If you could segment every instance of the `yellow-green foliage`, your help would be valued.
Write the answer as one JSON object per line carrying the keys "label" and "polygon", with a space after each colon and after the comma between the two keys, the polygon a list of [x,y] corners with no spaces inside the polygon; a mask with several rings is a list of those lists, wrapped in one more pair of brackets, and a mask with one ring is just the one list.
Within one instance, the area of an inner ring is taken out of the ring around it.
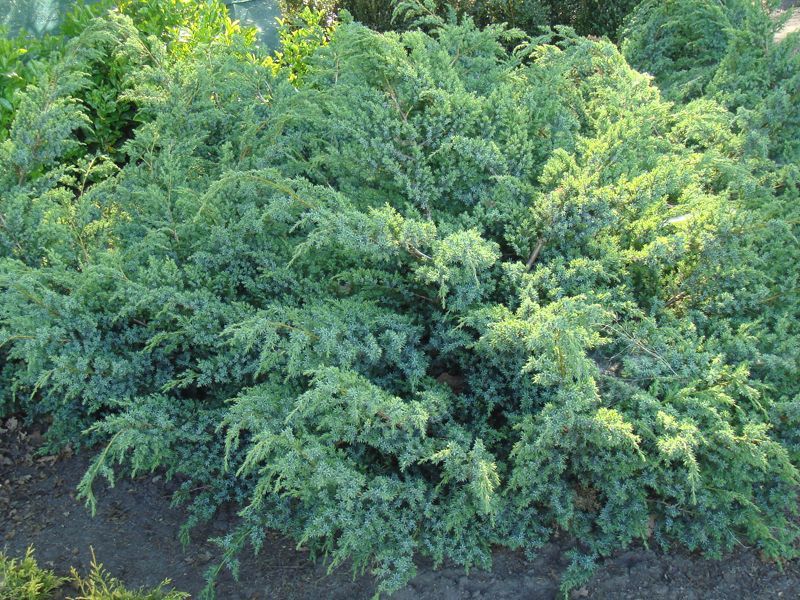
{"label": "yellow-green foliage", "polygon": [[0,600],[47,600],[53,597],[53,592],[64,584],[65,579],[57,576],[51,571],[39,568],[35,560],[32,548],[28,548],[25,557],[21,559],[15,559],[8,556],[4,552],[0,552]]}
{"label": "yellow-green foliage", "polygon": [[0,551],[0,600],[49,600],[63,597],[67,600],[185,600],[189,598],[189,594],[168,589],[170,581],[166,580],[157,587],[149,590],[143,589],[131,591],[125,588],[122,582],[113,577],[96,560],[92,551],[92,560],[89,573],[83,576],[73,567],[69,578],[56,576],[52,571],[41,569],[34,558],[33,548],[28,548],[24,558],[17,560]]}
{"label": "yellow-green foliage", "polygon": [[[70,52],[76,38],[90,38],[98,16],[109,15],[118,25],[101,43],[97,41],[93,44],[95,55],[83,65],[87,78],[87,84],[80,100],[88,109],[92,124],[81,132],[81,141],[91,150],[114,155],[136,122],[136,106],[124,98],[135,72],[159,61],[189,56],[199,45],[215,42],[231,45],[239,38],[248,47],[255,42],[255,31],[243,28],[230,19],[225,5],[219,0],[102,0],[92,4],[77,3],[65,17],[57,35],[49,34],[41,38],[30,37],[23,32],[14,38],[0,40],[0,141],[7,137],[12,117],[22,98],[21,92],[28,84],[41,85],[42,80],[52,76],[44,64]],[[165,44],[163,56],[151,52],[151,37]]]}
{"label": "yellow-green foliage", "polygon": [[71,585],[77,590],[74,595],[70,594],[67,600],[186,600],[191,597],[186,593],[168,589],[170,584],[170,580],[165,580],[155,588],[151,589],[128,590],[121,581],[115,578],[98,563],[93,553],[89,572],[84,577],[75,569],[71,569]]}
{"label": "yellow-green foliage", "polygon": [[299,84],[308,69],[308,60],[319,47],[326,44],[335,27],[335,23],[328,24],[325,12],[307,7],[278,21],[279,29],[280,48],[272,55],[265,58],[264,63],[272,68],[274,75],[283,69],[288,74],[291,81]]}

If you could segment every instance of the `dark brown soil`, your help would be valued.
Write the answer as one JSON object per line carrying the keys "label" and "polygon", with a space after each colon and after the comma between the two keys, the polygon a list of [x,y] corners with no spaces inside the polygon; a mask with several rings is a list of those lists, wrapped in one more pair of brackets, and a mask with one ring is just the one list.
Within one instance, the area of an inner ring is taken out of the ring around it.
{"label": "dark brown soil", "polygon": [[[71,565],[84,572],[91,558],[90,548],[109,571],[131,587],[152,586],[169,577],[176,587],[196,595],[204,585],[204,572],[218,557],[217,548],[204,540],[226,532],[236,520],[235,513],[222,514],[194,535],[195,541],[184,551],[176,536],[185,514],[169,506],[169,485],[156,475],[118,482],[117,487],[103,493],[94,519],[75,497],[75,488],[91,456],[36,457],[37,434],[24,432],[15,421],[0,423],[0,547],[13,555],[23,555],[27,546],[34,545],[40,565],[65,573]],[[606,560],[588,586],[573,592],[573,598],[683,600],[800,598],[800,562],[788,563],[781,571],[776,565],[762,562],[755,551],[743,549],[725,561],[709,561],[688,554],[666,555],[637,548]],[[368,599],[374,592],[374,582],[368,575],[354,579],[348,570],[339,570],[327,577],[325,565],[309,561],[307,554],[281,535],[272,534],[259,557],[244,556],[239,583],[225,573],[218,586],[219,600],[292,599]],[[417,576],[406,589],[394,595],[394,600],[503,599],[556,599],[559,577],[567,563],[559,544],[551,544],[531,563],[515,552],[497,551],[493,571],[465,573],[459,568],[434,569],[423,563]]]}

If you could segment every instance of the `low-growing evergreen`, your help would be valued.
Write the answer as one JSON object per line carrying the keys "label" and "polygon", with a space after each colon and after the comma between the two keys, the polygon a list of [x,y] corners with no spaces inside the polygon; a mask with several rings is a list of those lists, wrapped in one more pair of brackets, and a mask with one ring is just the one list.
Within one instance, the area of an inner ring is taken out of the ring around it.
{"label": "low-growing evergreen", "polygon": [[[228,567],[245,544],[261,547],[266,529],[280,529],[336,566],[346,560],[377,575],[380,591],[395,591],[413,577],[415,555],[488,568],[494,544],[534,552],[559,531],[578,541],[564,589],[585,580],[595,559],[638,542],[720,556],[742,542],[778,559],[796,556],[799,425],[798,177],[792,83],[797,38],[759,48],[750,43],[750,30],[724,28],[718,51],[678,71],[658,58],[654,79],[633,69],[612,42],[585,39],[566,29],[532,40],[502,26],[449,21],[407,2],[402,15],[424,29],[379,34],[347,19],[332,30],[313,20],[287,60],[259,58],[243,35],[203,40],[177,58],[166,42],[145,36],[125,14],[96,18],[49,66],[40,82],[22,91],[8,138],[0,147],[0,333],[4,358],[2,407],[52,419],[48,443],[104,444],[79,489],[92,506],[96,478],[161,469],[184,480],[176,498],[191,507],[187,529],[230,500],[242,507],[242,527],[219,540]],[[136,108],[135,125],[111,156],[79,137],[96,118],[85,98],[90,64],[110,40],[132,65],[123,100]],[[645,3],[629,22],[623,49],[630,60],[645,46],[658,8]],[[748,87],[733,53],[765,68],[765,87]],[[775,126],[774,114],[786,108],[790,132]]]}
{"label": "low-growing evergreen", "polygon": [[33,548],[29,547],[24,558],[15,559],[0,551],[0,600],[52,600],[66,598],[66,600],[186,600],[190,596],[186,593],[170,589],[170,580],[165,580],[155,588],[134,590],[127,589],[122,582],[112,576],[96,559],[92,549],[92,559],[89,571],[85,576],[72,567],[69,577],[59,577],[53,571],[41,568],[35,559]]}
{"label": "low-growing evergreen", "polygon": [[54,591],[64,583],[64,578],[59,577],[51,571],[40,568],[35,560],[32,547],[27,549],[25,557],[19,559],[15,559],[8,556],[4,552],[0,552],[0,600],[46,600],[52,597]]}

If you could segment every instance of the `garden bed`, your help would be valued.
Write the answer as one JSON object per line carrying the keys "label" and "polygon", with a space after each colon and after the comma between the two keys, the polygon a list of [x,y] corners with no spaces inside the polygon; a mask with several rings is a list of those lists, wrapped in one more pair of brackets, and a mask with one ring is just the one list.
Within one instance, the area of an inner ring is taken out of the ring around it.
{"label": "garden bed", "polygon": [[[155,586],[166,578],[195,597],[205,584],[204,573],[220,556],[218,549],[206,539],[228,532],[238,517],[226,510],[212,522],[194,532],[192,544],[184,550],[175,534],[185,518],[184,511],[170,507],[171,484],[155,474],[119,482],[115,488],[104,492],[94,519],[76,497],[75,488],[90,462],[91,454],[37,457],[38,430],[27,432],[7,421],[0,436],[0,512],[8,516],[0,521],[0,545],[12,555],[23,556],[28,545],[33,545],[40,565],[65,575],[71,565],[84,572],[91,562],[91,549],[109,571],[132,588]],[[573,592],[573,598],[666,599],[793,598],[800,587],[800,561],[791,561],[782,567],[761,560],[756,552],[744,549],[724,561],[707,560],[684,553],[666,555],[637,547],[605,561],[588,585]],[[314,562],[287,537],[271,534],[260,556],[243,555],[240,582],[225,574],[218,583],[218,597],[228,600],[287,599],[368,599],[376,587],[369,575],[354,578],[345,566],[328,577],[322,561]],[[501,550],[495,554],[493,572],[473,571],[467,576],[462,568],[448,567],[436,570],[424,562],[416,578],[393,599],[557,599],[559,578],[569,561],[562,554],[571,545],[566,541],[548,545],[532,563],[520,554]]]}

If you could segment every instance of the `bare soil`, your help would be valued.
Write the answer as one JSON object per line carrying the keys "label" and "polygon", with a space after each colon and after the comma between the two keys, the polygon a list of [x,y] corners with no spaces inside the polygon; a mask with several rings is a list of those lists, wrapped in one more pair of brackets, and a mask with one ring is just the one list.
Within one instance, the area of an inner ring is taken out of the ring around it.
{"label": "bare soil", "polygon": [[[92,457],[88,454],[41,457],[35,453],[41,435],[23,430],[15,421],[0,422],[0,546],[12,555],[21,556],[33,544],[40,564],[64,575],[71,565],[84,572],[90,563],[92,550],[107,569],[131,587],[153,586],[169,577],[177,588],[196,596],[204,585],[204,571],[219,558],[218,549],[206,540],[227,532],[238,519],[233,511],[223,511],[210,523],[195,532],[193,542],[184,550],[176,536],[186,514],[170,506],[171,486],[157,475],[122,481],[101,494],[97,516],[91,517],[82,503],[75,498],[75,488]],[[744,548],[724,561],[714,561],[683,553],[666,555],[639,547],[607,559],[588,585],[572,593],[573,598],[673,600],[687,600],[800,598],[800,560],[780,567],[760,560],[757,552]],[[269,535],[260,556],[243,556],[240,580],[235,582],[227,572],[217,586],[219,600],[304,599],[358,600],[371,598],[376,586],[370,575],[355,577],[344,567],[328,576],[326,566],[312,560],[289,539],[277,533]],[[526,561],[521,554],[498,549],[492,572],[472,571],[468,576],[462,568],[446,567],[436,570],[423,561],[417,577],[406,588],[394,595],[393,600],[450,600],[471,599],[546,600],[557,598],[559,577],[568,564],[564,554],[569,542],[549,544],[534,561]]]}

